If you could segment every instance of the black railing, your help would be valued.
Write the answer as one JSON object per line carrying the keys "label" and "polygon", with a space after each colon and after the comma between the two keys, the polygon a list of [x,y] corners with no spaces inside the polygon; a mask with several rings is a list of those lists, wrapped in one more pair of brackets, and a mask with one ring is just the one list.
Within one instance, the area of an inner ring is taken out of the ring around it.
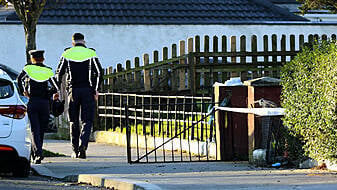
{"label": "black railing", "polygon": [[136,95],[132,94],[108,93],[102,93],[100,102],[98,109],[101,125],[104,130],[111,130],[126,133],[128,141],[128,159],[130,163],[151,162],[202,161],[216,160],[215,127],[213,120],[214,116],[211,110],[213,106],[212,98],[208,97],[165,96]]}

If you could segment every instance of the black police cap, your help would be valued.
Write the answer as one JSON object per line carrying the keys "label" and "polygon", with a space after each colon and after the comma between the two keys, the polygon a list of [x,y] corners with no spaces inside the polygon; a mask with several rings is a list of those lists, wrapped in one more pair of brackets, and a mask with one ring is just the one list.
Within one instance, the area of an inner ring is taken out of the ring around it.
{"label": "black police cap", "polygon": [[44,55],[43,55],[45,51],[43,50],[31,50],[28,52],[32,58],[44,58]]}
{"label": "black police cap", "polygon": [[75,41],[80,40],[84,40],[84,35],[80,33],[74,33],[72,37],[72,40]]}

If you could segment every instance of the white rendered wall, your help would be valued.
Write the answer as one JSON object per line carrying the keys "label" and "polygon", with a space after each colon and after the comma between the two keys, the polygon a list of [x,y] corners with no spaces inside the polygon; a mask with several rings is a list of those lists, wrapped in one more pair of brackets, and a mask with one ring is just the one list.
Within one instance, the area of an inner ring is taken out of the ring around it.
{"label": "white rendered wall", "polygon": [[[282,34],[288,35],[295,34],[298,41],[298,34],[308,35],[309,34],[326,34],[329,36],[337,32],[337,25],[39,25],[37,29],[37,48],[45,50],[46,64],[50,66],[55,70],[57,66],[58,62],[64,48],[71,46],[71,37],[74,32],[79,32],[84,33],[87,46],[95,48],[100,59],[103,67],[114,66],[118,63],[124,63],[128,58],[133,62],[135,56],[141,57],[144,53],[150,53],[150,63],[152,60],[152,52],[157,49],[161,58],[162,47],[169,46],[169,55],[171,55],[170,46],[174,43],[178,44],[179,40],[185,40],[189,37],[200,36],[203,42],[203,35],[209,35],[211,40],[215,34],[221,39],[222,34],[228,36],[226,37],[245,35],[247,36],[247,47],[249,51],[250,36],[255,34],[258,38],[258,49],[262,50],[262,36],[276,34],[279,40]],[[0,42],[1,46],[0,57],[0,63],[8,65],[17,70],[21,70],[25,63],[25,45],[24,34],[22,25],[11,25],[0,24]],[[210,46],[212,52],[212,43]],[[239,44],[239,39],[236,43]],[[287,42],[288,47],[290,42]]]}

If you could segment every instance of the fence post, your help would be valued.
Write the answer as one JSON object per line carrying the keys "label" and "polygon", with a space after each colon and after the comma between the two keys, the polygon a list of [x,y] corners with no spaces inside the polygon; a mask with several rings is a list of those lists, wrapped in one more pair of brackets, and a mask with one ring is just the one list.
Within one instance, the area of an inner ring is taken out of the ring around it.
{"label": "fence post", "polygon": [[[236,52],[236,36],[231,36],[230,41],[231,46],[230,49],[231,47],[231,52],[234,53]],[[238,77],[239,75],[239,73],[235,71],[232,71],[231,73],[231,77]],[[231,56],[231,64],[236,64],[236,56]]]}
{"label": "fence post", "polygon": [[[217,36],[213,36],[213,51],[214,53],[218,53],[218,38]],[[213,79],[212,83],[214,84],[214,83],[219,81],[218,76],[218,72],[217,67],[214,72],[213,70]],[[218,56],[214,56],[216,57],[213,57],[213,64],[218,64]],[[210,89],[212,89],[211,87]]]}
{"label": "fence post", "polygon": [[310,46],[313,45],[314,41],[314,35],[310,34],[308,37],[308,42]]}
{"label": "fence post", "polygon": [[[180,69],[179,70],[179,90],[184,90],[185,88],[185,67],[184,67]],[[181,40],[179,43],[180,47],[180,56],[184,56],[185,54],[185,41]],[[180,65],[185,65],[185,59],[184,57],[180,59],[179,62]]]}
{"label": "fence post", "polygon": [[[111,76],[108,80],[108,86],[107,84],[108,88],[108,92],[113,91],[113,84],[114,80]],[[107,72],[108,74],[112,74],[113,72],[113,67],[111,66],[107,68]]]}
{"label": "fence post", "polygon": [[[135,89],[137,89],[137,91],[140,87],[140,83],[141,75],[140,71],[135,71],[134,73],[134,77]],[[140,63],[139,58],[140,57],[135,57],[134,60],[134,65],[135,69],[139,67],[139,61]]]}
{"label": "fence post", "polygon": [[[169,89],[168,86],[168,78],[169,80],[168,68],[163,68],[162,70],[161,77],[162,75],[161,80],[163,80],[159,82],[162,84],[162,88],[163,90],[167,90]],[[162,56],[163,56],[162,60],[165,61],[168,59],[168,48],[166,47],[163,48],[163,52]]]}
{"label": "fence post", "polygon": [[[194,40],[195,42],[195,51],[196,53],[200,53],[200,36],[196,35]],[[195,75],[195,81],[196,89],[200,89],[200,80],[202,76],[201,77],[201,72],[196,72]],[[196,66],[201,64],[200,57],[195,55],[194,60]]]}
{"label": "fence post", "polygon": [[[281,42],[281,52],[284,54],[286,51],[286,36],[284,35],[282,35]],[[283,55],[281,57],[281,62],[284,64],[286,61],[286,57],[287,56]]]}
{"label": "fence post", "polygon": [[[255,118],[254,114],[250,113],[249,113],[247,118],[248,130],[248,152],[249,162],[252,163],[253,161],[253,153],[255,146]],[[254,87],[252,86],[248,86],[248,99],[247,99],[249,107],[252,108],[254,107]]]}
{"label": "fence post", "polygon": [[[223,53],[227,53],[227,38],[226,36],[222,36],[222,51]],[[221,77],[222,81],[220,82],[225,83],[226,79],[227,81],[228,75],[227,77],[228,72],[221,72]],[[222,58],[222,64],[227,64],[227,58],[228,57],[224,56]]]}
{"label": "fence post", "polygon": [[[245,37],[244,35],[240,37],[240,53],[246,53],[246,35]],[[248,72],[246,71],[240,71],[241,75],[241,80],[243,81],[247,80],[247,76]],[[240,56],[240,64],[246,64],[246,56],[242,55],[244,56]]]}
{"label": "fence post", "polygon": [[131,163],[131,131],[128,120],[129,119],[128,112],[128,106],[126,103],[125,108],[125,122],[126,132],[127,148],[127,159],[128,163]]}
{"label": "fence post", "polygon": [[[150,91],[151,89],[150,73],[151,72],[147,69],[145,69],[143,70],[144,76],[144,90],[146,91]],[[148,54],[144,54],[143,56],[143,60],[144,66],[150,65],[149,64],[149,56]]]}
{"label": "fence post", "polygon": [[[124,89],[124,77],[125,76],[121,75],[117,77],[118,81],[117,79],[119,86],[118,84],[118,88],[120,91]],[[117,73],[122,72],[123,70],[122,64],[120,63],[118,63],[117,66]]]}
{"label": "fence post", "polygon": [[[224,134],[225,129],[223,128],[228,127],[223,123],[221,118],[223,115],[219,114],[222,112],[218,111],[215,111],[215,115],[216,137],[216,156],[217,160],[225,160],[225,132]],[[221,93],[220,93],[222,86],[215,86],[214,89],[214,94],[215,106],[219,106],[219,102],[223,101],[222,100],[220,96]],[[224,113],[223,110],[222,113]]]}
{"label": "fence post", "polygon": [[[151,71],[153,72],[152,85],[154,91],[159,91],[158,86],[159,88],[158,84],[159,86],[159,69],[155,68]],[[159,59],[158,58],[158,52],[156,49],[153,53],[153,63],[155,64],[157,63]]]}
{"label": "fence post", "polygon": [[[130,83],[132,79],[131,78],[131,73],[126,73],[125,76],[127,84],[129,84]],[[131,62],[132,61],[128,60],[126,62],[126,70],[124,71],[129,71],[131,68]]]}
{"label": "fence post", "polygon": [[[177,78],[178,76],[178,70],[174,67],[180,63],[178,62],[173,62],[172,65],[173,65],[173,69],[171,69],[171,87],[172,91],[177,91],[178,87],[178,82]],[[171,57],[174,58],[178,57],[177,56],[177,46],[176,44],[172,44],[172,50],[171,54],[172,53]]]}
{"label": "fence post", "polygon": [[[202,94],[204,94],[204,90],[210,89],[209,88],[209,86],[211,86],[212,71],[212,67],[210,65],[209,58],[210,57],[206,56],[204,58],[204,65],[208,65],[209,66],[205,66],[204,73],[204,81],[203,90]],[[205,35],[204,38],[204,52],[207,53],[209,52],[209,36]]]}
{"label": "fence post", "polygon": [[[264,63],[267,64],[268,64],[269,60],[268,51],[269,47],[268,49],[269,42],[268,44],[268,37],[269,36],[265,35],[263,37],[263,45],[265,57],[264,55]],[[269,71],[267,69],[265,65],[264,69],[264,73],[263,76],[267,76],[269,75]]]}
{"label": "fence post", "polygon": [[[277,52],[277,37],[274,33],[272,36],[272,52]],[[272,64],[277,64],[277,57],[278,56],[274,55],[272,57]],[[278,72],[273,70],[272,72],[272,76],[275,77],[277,77],[278,73]]]}
{"label": "fence post", "polygon": [[[290,49],[291,53],[294,53],[295,51],[295,35],[290,35]],[[292,59],[296,56],[292,55],[291,58]]]}
{"label": "fence post", "polygon": [[[256,54],[252,56],[252,64],[256,64],[258,63],[257,54],[257,37],[258,36],[254,35],[251,38],[251,50],[253,54]],[[258,73],[255,69],[252,73],[252,79],[254,79],[258,77]],[[256,68],[257,70],[257,67]]]}
{"label": "fence post", "polygon": [[188,55],[187,60],[189,68],[189,77],[188,88],[191,89],[191,94],[194,95],[196,94],[195,76],[195,70],[196,70],[194,62],[194,58],[190,53],[194,52],[193,51],[193,38],[189,38],[188,41],[188,46],[187,44],[188,51]]}
{"label": "fence post", "polygon": [[322,38],[322,41],[327,41],[328,39],[327,35],[325,34],[323,34],[321,38]]}
{"label": "fence post", "polygon": [[304,35],[301,34],[299,37],[299,50],[301,51],[303,49],[304,43]]}

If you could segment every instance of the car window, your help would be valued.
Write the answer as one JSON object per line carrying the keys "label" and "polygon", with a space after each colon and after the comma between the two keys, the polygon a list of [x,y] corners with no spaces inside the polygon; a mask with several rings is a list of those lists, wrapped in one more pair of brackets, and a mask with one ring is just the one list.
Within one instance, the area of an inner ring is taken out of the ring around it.
{"label": "car window", "polygon": [[12,96],[13,96],[14,92],[13,86],[11,82],[7,80],[0,79],[0,99],[8,98]]}
{"label": "car window", "polygon": [[0,64],[0,69],[1,69],[7,73],[10,77],[12,80],[16,80],[16,79],[19,74],[17,71],[9,67],[2,64]]}

